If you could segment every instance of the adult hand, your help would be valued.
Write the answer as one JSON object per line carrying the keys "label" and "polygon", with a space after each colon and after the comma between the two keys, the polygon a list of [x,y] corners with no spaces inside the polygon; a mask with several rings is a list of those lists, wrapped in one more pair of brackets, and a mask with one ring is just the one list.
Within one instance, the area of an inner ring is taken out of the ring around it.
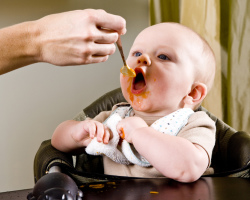
{"label": "adult hand", "polygon": [[36,26],[39,30],[38,36],[38,40],[40,48],[39,57],[40,61],[50,63],[56,65],[76,65],[94,63],[102,62],[107,60],[109,56],[115,52],[115,43],[117,40],[119,34],[125,34],[126,30],[126,22],[122,17],[110,14],[102,10],[85,9],[87,10],[80,10],[50,15],[38,20]]}
{"label": "adult hand", "polygon": [[114,43],[118,40],[118,35],[126,34],[126,21],[120,16],[110,14],[102,10],[85,9],[87,10],[78,10],[49,15],[38,20],[25,22],[8,27],[0,30],[0,74],[2,74],[36,62],[46,62],[60,66],[77,65],[102,62],[106,61],[110,55],[114,53],[116,47]]}

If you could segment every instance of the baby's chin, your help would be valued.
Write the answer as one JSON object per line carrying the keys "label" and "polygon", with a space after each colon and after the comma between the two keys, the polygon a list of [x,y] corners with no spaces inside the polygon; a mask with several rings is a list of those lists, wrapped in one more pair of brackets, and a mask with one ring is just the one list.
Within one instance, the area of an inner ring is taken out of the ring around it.
{"label": "baby's chin", "polygon": [[135,102],[130,102],[130,104],[133,108],[134,110],[142,112],[147,112],[148,110],[147,106],[142,102],[140,101],[133,101]]}

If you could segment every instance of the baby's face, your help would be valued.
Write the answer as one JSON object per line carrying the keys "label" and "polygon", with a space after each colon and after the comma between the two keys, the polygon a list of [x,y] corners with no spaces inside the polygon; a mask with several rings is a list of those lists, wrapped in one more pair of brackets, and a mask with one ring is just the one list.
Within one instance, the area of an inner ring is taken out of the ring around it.
{"label": "baby's face", "polygon": [[172,24],[160,24],[149,28],[148,28],[141,32],[135,40],[127,59],[127,64],[134,69],[137,75],[135,78],[127,77],[121,74],[120,77],[121,87],[125,98],[132,106],[135,110],[157,115],[167,114],[183,107],[183,98],[190,93],[194,80],[194,64],[197,60],[196,55],[200,49],[194,48],[191,40],[183,28]]}

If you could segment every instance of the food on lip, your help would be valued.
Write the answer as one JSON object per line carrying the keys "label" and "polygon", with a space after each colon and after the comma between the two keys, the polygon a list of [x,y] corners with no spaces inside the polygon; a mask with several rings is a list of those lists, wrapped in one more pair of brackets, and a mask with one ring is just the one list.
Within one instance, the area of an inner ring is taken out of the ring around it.
{"label": "food on lip", "polygon": [[[140,107],[143,103],[143,100],[148,98],[148,97],[151,93],[150,91],[146,91],[147,85],[145,80],[144,78],[145,83],[145,87],[139,90],[135,90],[133,84],[135,78],[128,78],[127,81],[127,85],[128,83],[126,90],[128,97],[132,104],[134,105],[139,103]],[[145,74],[143,70],[144,69],[136,68],[135,71],[137,71],[137,74],[142,73],[140,74]]]}

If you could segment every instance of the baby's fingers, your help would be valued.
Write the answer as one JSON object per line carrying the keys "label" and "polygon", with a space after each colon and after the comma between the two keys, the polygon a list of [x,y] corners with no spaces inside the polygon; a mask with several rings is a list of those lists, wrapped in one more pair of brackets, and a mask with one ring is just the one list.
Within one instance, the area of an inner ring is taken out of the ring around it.
{"label": "baby's fingers", "polygon": [[103,142],[105,134],[105,126],[101,123],[96,123],[96,137],[98,142]]}
{"label": "baby's fingers", "polygon": [[92,140],[96,135],[97,129],[96,125],[97,124],[92,121],[87,122],[89,123],[88,130],[89,136]]}
{"label": "baby's fingers", "polygon": [[118,133],[121,138],[121,139],[125,139],[125,135],[123,126],[122,122],[120,122],[118,123],[116,128]]}
{"label": "baby's fingers", "polygon": [[105,127],[105,131],[103,139],[103,143],[108,144],[109,140],[113,137],[112,136],[111,132],[108,127]]}
{"label": "baby's fingers", "polygon": [[88,130],[89,136],[92,140],[95,136],[98,142],[102,142],[106,144],[108,143],[111,136],[110,131],[108,128],[101,123],[96,121],[89,121],[88,124],[89,122]]}

